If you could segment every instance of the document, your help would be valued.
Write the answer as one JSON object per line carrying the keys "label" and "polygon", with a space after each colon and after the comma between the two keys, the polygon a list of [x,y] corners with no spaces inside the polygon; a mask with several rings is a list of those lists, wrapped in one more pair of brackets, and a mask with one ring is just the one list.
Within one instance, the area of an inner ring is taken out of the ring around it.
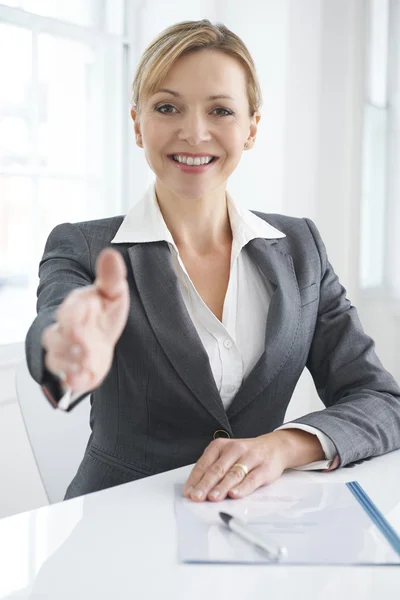
{"label": "document", "polygon": [[[183,485],[175,484],[175,510],[178,533],[179,555],[181,562],[202,563],[242,563],[336,565],[400,565],[400,538],[357,482],[345,483],[312,483],[287,481],[283,478],[270,485],[259,489],[249,496],[241,499],[196,503],[183,497]],[[242,521],[257,538],[272,539],[286,550],[278,562],[271,563],[265,552],[243,539],[224,525],[219,514],[225,512]]]}

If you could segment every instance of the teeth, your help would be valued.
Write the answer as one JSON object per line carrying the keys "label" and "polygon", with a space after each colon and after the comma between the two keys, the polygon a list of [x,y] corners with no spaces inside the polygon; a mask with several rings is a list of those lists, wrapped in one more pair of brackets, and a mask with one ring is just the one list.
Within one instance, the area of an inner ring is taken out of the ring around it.
{"label": "teeth", "polygon": [[200,157],[198,157],[194,158],[185,156],[177,155],[173,155],[173,159],[178,162],[186,164],[190,166],[196,166],[206,164],[208,164],[213,158],[212,156]]}

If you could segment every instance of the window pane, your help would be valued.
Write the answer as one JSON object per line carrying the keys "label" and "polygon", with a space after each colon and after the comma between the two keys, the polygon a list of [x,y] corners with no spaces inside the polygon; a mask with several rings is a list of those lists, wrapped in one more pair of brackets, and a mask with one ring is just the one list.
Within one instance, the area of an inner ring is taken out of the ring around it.
{"label": "window pane", "polygon": [[90,201],[93,194],[97,195],[96,186],[87,184],[86,182],[50,179],[42,179],[38,181],[37,198],[38,205],[34,209],[33,202],[32,184],[29,178],[17,177],[2,177],[0,181],[0,345],[22,341],[36,315],[36,294],[38,283],[38,268],[49,233],[59,223],[87,220]]}
{"label": "window pane", "polygon": [[43,98],[38,135],[39,151],[44,166],[54,171],[85,174],[87,170],[88,142],[91,124],[90,103],[94,74],[95,54],[90,46],[80,43],[43,34],[39,38],[39,80],[42,87]]}
{"label": "window pane", "polygon": [[35,245],[39,254],[37,263],[38,265],[43,252],[46,240],[51,230],[57,225],[61,223],[82,221],[88,219],[88,195],[86,182],[51,179],[40,179],[38,186],[38,227],[37,236]]}
{"label": "window pane", "polygon": [[0,23],[0,157],[0,166],[17,167],[26,165],[30,160],[32,152],[31,142],[32,138],[31,107],[32,74],[31,65],[32,61],[31,50],[31,32],[9,25]]}
{"label": "window pane", "polygon": [[0,340],[0,344],[12,343],[23,340],[35,314],[35,290],[29,284],[29,274],[33,268],[32,240],[34,228],[34,217],[32,197],[32,184],[28,178],[18,177],[0,177]]}
{"label": "window pane", "polygon": [[98,20],[99,8],[101,11],[103,2],[100,0],[22,0],[22,6],[26,11],[40,15],[54,18],[74,23],[80,25],[93,28],[97,28],[98,24]]}
{"label": "window pane", "polygon": [[386,178],[386,151],[387,129],[387,111],[381,108],[366,105],[364,114],[363,169],[361,219],[361,288],[380,286],[383,282],[383,272],[385,245]]}
{"label": "window pane", "polygon": [[23,2],[23,0],[2,0],[0,3],[13,8],[22,8]]}
{"label": "window pane", "polygon": [[387,103],[387,73],[388,51],[389,19],[389,0],[371,0],[369,4],[369,34],[367,52],[367,96],[368,102],[376,106],[385,107]]}

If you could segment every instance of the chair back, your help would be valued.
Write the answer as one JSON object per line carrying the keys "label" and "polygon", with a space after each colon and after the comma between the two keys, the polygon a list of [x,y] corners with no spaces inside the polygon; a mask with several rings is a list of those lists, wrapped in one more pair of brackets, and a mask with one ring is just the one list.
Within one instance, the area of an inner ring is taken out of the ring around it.
{"label": "chair back", "polygon": [[83,457],[90,433],[90,395],[68,413],[55,409],[50,405],[41,388],[30,375],[25,359],[17,368],[16,377],[16,386],[19,405],[28,438],[44,488],[50,503],[59,502],[63,500],[67,487],[75,475]]}

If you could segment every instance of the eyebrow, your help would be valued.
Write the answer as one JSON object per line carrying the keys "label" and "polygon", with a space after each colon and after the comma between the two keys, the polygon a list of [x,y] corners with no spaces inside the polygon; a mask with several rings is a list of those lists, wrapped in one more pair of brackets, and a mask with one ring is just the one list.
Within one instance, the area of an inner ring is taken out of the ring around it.
{"label": "eyebrow", "polygon": [[[181,98],[182,96],[178,92],[171,90],[167,88],[159,88],[155,93],[155,94],[160,93],[168,93],[174,96],[174,97]],[[212,95],[207,98],[207,100],[211,100],[226,99],[234,100],[235,99],[231,96],[224,94],[219,94],[215,95]]]}

